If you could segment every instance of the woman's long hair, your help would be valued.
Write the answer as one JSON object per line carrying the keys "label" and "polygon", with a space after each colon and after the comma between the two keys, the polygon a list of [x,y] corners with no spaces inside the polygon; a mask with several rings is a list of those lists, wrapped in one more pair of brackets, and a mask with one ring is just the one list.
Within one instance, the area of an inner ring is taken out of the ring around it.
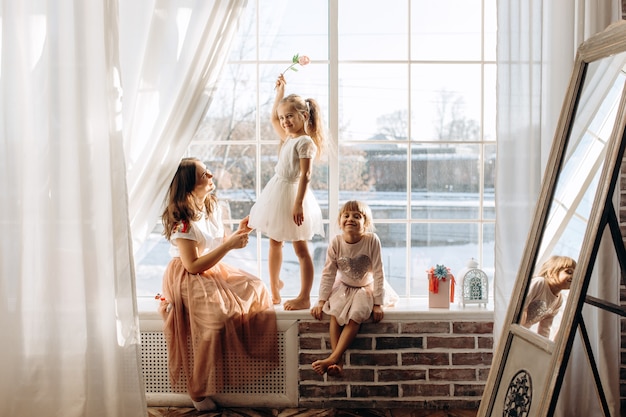
{"label": "woman's long hair", "polygon": [[193,197],[192,192],[196,185],[197,174],[196,169],[199,159],[191,157],[182,159],[168,189],[165,199],[165,207],[161,219],[164,228],[162,234],[169,240],[177,225],[181,223],[188,223],[199,220],[203,213],[210,216],[216,204],[217,199],[214,194],[210,194],[205,198],[203,210],[198,210]]}

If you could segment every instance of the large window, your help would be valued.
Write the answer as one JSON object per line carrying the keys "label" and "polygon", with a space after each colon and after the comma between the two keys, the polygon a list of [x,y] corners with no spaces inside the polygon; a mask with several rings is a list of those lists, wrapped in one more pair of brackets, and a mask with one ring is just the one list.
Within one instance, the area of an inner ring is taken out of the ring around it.
{"label": "large window", "polygon": [[[339,206],[348,199],[360,199],[371,205],[377,232],[383,244],[383,260],[388,281],[400,295],[413,297],[427,295],[426,269],[442,263],[456,273],[472,258],[493,278],[494,254],[494,165],[496,154],[495,119],[495,53],[496,19],[495,0],[250,0],[227,64],[210,105],[187,154],[201,158],[215,174],[219,197],[229,201],[233,224],[248,213],[259,192],[272,175],[277,158],[278,140],[269,123],[275,77],[289,65],[294,54],[310,56],[311,64],[286,73],[287,92],[314,98],[322,105],[330,141],[322,158],[313,165],[312,189],[321,205],[327,224],[326,238],[316,237],[309,245],[315,261],[314,297],[317,291],[329,236],[337,233],[336,220]],[[167,243],[160,237],[158,226],[137,257],[138,295],[152,295],[160,290],[163,269],[169,260]],[[226,260],[250,271],[269,283],[267,268],[268,242],[264,236],[253,235],[248,248],[232,252]],[[282,277],[286,285],[282,292],[283,300],[296,295],[300,285],[298,261],[289,242],[285,244]]]}

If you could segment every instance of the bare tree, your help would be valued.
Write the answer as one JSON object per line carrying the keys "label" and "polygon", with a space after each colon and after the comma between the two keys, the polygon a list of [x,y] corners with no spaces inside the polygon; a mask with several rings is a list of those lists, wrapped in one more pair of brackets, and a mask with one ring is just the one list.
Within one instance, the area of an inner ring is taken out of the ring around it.
{"label": "bare tree", "polygon": [[441,140],[475,140],[479,138],[480,130],[480,126],[476,120],[466,118],[464,115],[465,103],[463,97],[451,92],[444,90],[440,90],[440,99],[438,102],[438,118],[435,122],[435,127],[437,134],[437,138]]}
{"label": "bare tree", "polygon": [[379,133],[394,139],[406,139],[408,135],[409,118],[408,114],[408,110],[398,110],[392,113],[382,115],[377,118],[377,124],[379,128]]}

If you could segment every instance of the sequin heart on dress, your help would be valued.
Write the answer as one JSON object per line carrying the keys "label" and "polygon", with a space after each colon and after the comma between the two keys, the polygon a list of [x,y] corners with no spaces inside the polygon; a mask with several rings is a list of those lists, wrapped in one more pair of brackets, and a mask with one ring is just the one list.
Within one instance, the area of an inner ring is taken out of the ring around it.
{"label": "sequin heart on dress", "polygon": [[532,325],[538,322],[546,316],[550,311],[548,307],[546,302],[542,300],[534,300],[528,305],[527,310],[527,316],[526,320],[528,324]]}
{"label": "sequin heart on dress", "polygon": [[370,270],[372,264],[370,259],[367,255],[363,254],[358,256],[354,258],[342,257],[338,258],[337,263],[338,268],[347,276],[353,280],[358,281],[362,279]]}

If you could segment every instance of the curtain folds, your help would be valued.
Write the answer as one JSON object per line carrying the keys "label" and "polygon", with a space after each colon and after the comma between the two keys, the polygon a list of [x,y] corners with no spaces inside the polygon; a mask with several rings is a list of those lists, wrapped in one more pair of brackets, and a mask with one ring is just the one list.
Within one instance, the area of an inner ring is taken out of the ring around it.
{"label": "curtain folds", "polygon": [[[614,0],[584,0],[576,2],[565,0],[538,1],[498,0],[498,78],[497,91],[498,113],[497,119],[498,153],[496,170],[496,212],[495,319],[494,332],[497,340],[504,326],[506,314],[540,190],[542,177],[560,113],[578,45],[583,41],[621,18],[621,2]],[[585,311],[584,316],[596,354],[602,358],[599,366],[610,385],[608,395],[613,412],[619,413],[619,377],[616,373],[619,361],[619,328],[616,319],[594,312]],[[598,415],[597,402],[593,385],[584,385],[592,380],[577,336],[570,362],[578,366],[569,366],[559,400],[557,415]],[[597,280],[589,292],[610,300],[619,294],[619,269],[614,256],[602,256],[614,250],[603,243],[594,271],[611,280]],[[600,336],[607,338],[600,343]]]}
{"label": "curtain folds", "polygon": [[6,0],[1,3],[2,32],[0,85],[2,133],[0,159],[2,199],[0,218],[4,231],[1,238],[0,323],[3,333],[0,343],[0,400],[3,415],[18,416],[50,415],[67,417],[93,415],[117,417],[146,415],[146,408],[139,356],[140,339],[137,317],[122,138],[118,52],[117,5],[116,1],[63,2],[19,1]]}
{"label": "curtain folds", "polygon": [[135,1],[127,0],[120,3],[121,37],[120,51],[124,94],[124,145],[128,170],[127,177],[130,203],[129,212],[135,251],[155,226],[154,221],[160,213],[164,193],[210,101],[220,72],[226,60],[232,39],[237,31],[238,21],[248,0],[167,0]]}
{"label": "curtain folds", "polygon": [[141,241],[152,228],[160,207],[162,195],[207,105],[246,0],[169,0],[108,0],[47,2],[38,0],[0,0],[0,189],[0,222],[5,230],[0,239],[0,352],[0,415],[5,416],[86,416],[135,417],[147,414],[140,360],[140,337],[136,301],[133,256],[133,235]]}

